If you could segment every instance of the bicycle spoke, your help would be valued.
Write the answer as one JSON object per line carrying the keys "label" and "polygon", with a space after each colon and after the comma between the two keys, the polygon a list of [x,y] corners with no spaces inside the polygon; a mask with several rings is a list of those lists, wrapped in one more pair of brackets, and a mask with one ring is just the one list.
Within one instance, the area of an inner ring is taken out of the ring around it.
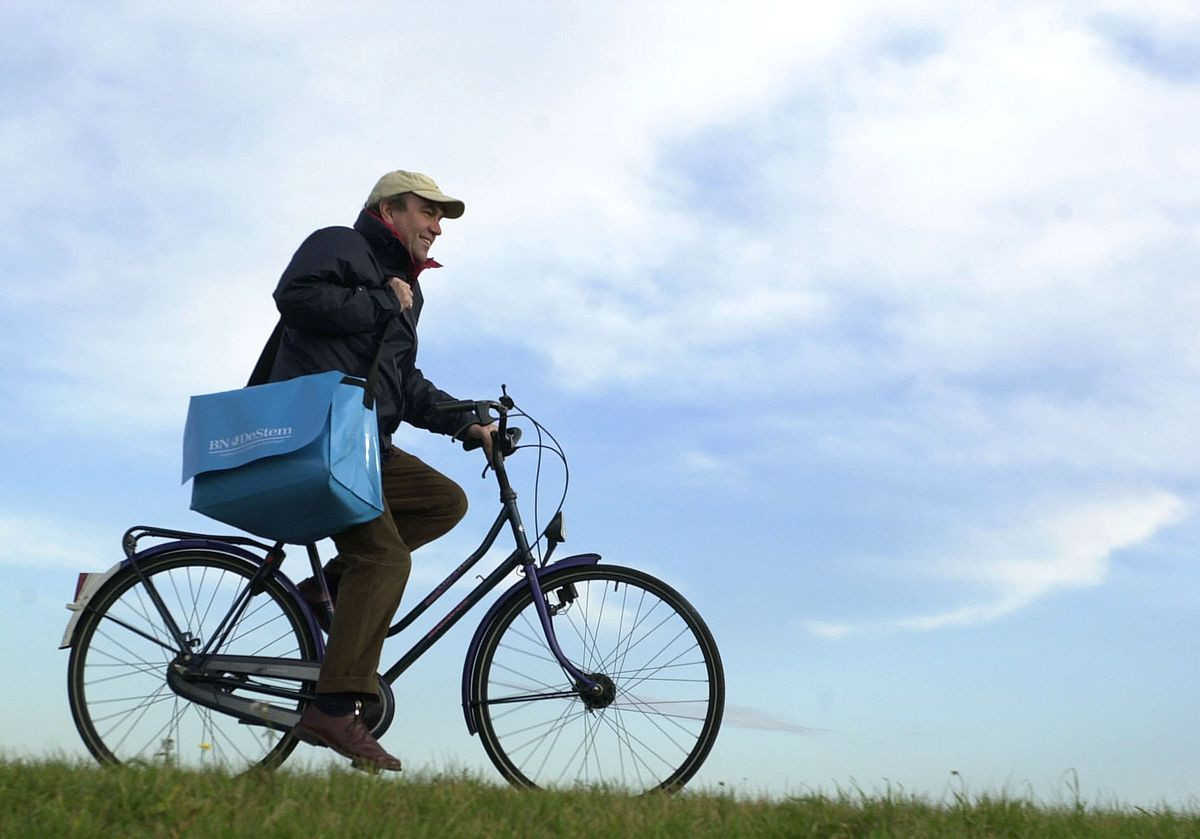
{"label": "bicycle spoke", "polygon": [[[164,669],[164,663],[147,661],[128,650],[114,640],[105,636],[107,640],[111,640],[127,652],[133,658],[127,659],[121,659],[106,650],[98,650],[94,652],[111,660],[111,662],[94,664],[93,667],[110,668],[122,667],[133,668],[135,672],[127,675],[132,675],[148,673],[162,673]],[[93,679],[89,684],[98,683]],[[111,679],[116,677],[107,677]]]}
{"label": "bicycle spoke", "polygon": [[667,769],[672,768],[675,764],[660,755],[656,748],[644,742],[630,731],[626,726],[620,725],[606,714],[601,720],[619,733],[626,743],[631,744],[636,743],[639,749],[634,749],[630,744],[629,749],[630,756],[649,772],[654,772],[647,761],[643,758],[643,754],[648,754],[656,757]]}
{"label": "bicycle spoke", "polygon": [[[118,750],[123,747],[126,741],[133,733],[137,725],[146,715],[155,702],[146,702],[139,706],[141,712],[134,720],[126,720],[130,723],[124,735],[114,744]],[[172,699],[174,711],[165,723],[151,736],[150,740],[156,739],[164,731],[168,730],[176,721],[178,717],[182,712],[179,710],[177,697],[171,695],[162,697],[165,699]],[[140,756],[145,746],[133,751],[133,756]],[[110,731],[115,732],[118,726],[114,726]],[[166,691],[165,683],[161,690]]]}
{"label": "bicycle spoke", "polygon": [[[673,642],[689,630],[685,627],[677,636],[658,652],[639,669],[643,672],[650,670],[650,665],[654,665],[659,656],[663,655]],[[659,667],[669,665],[676,661],[683,656],[689,653],[692,649],[684,649],[677,654],[663,665],[655,665],[655,673]],[[627,683],[627,688],[635,687],[647,678],[644,674],[640,679]]]}
{"label": "bicycle spoke", "polygon": [[[193,651],[212,641],[220,625],[227,624],[221,650],[223,655],[316,660],[317,648],[300,605],[276,579],[265,577],[258,592],[236,616],[230,615],[259,567],[247,560],[202,550],[184,551],[143,560],[139,571],[126,567],[98,597],[87,614],[71,657],[70,695],[73,715],[87,746],[101,761],[165,760],[192,768],[217,765],[238,771],[260,764],[277,765],[297,744],[263,727],[243,724],[232,715],[193,703],[167,687],[168,667],[188,650],[179,650],[165,628],[167,621],[147,595],[146,580],[159,592],[163,605]],[[258,693],[258,689],[312,690],[294,680],[270,677],[248,678],[232,674],[217,674],[216,690],[261,698],[264,703],[289,711],[302,709],[305,701]]]}
{"label": "bicycle spoke", "polygon": [[482,668],[486,676],[481,699],[482,742],[501,772],[523,785],[598,784],[636,790],[676,789],[693,774],[713,742],[723,702],[723,684],[714,644],[690,606],[645,575],[632,570],[596,567],[573,569],[544,584],[547,594],[570,587],[575,594],[553,616],[554,633],[567,658],[598,683],[594,689],[559,706],[539,694],[550,688],[561,690],[562,668],[550,654],[533,603],[527,599],[508,614],[485,640]]}
{"label": "bicycle spoke", "polygon": [[559,716],[553,725],[554,729],[554,737],[549,743],[545,743],[545,738],[543,738],[543,743],[546,747],[544,756],[538,768],[537,774],[541,775],[544,770],[547,763],[553,754],[561,736],[566,727],[562,722],[566,716],[570,713],[572,705],[565,705]]}
{"label": "bicycle spoke", "polygon": [[[583,709],[574,709],[569,705],[564,708],[557,719],[539,722],[505,732],[505,737],[513,737],[528,734],[539,729],[554,729],[560,725],[564,725],[586,713]],[[541,740],[545,736],[544,732],[524,741],[519,741],[511,747],[513,753],[518,754],[530,745]]]}
{"label": "bicycle spoke", "polygon": [[[93,717],[93,723],[99,723],[106,722],[115,718],[127,718],[130,714],[154,704],[172,699],[174,695],[168,691],[164,682],[161,690],[147,696],[135,697],[127,697],[115,699],[99,700],[93,703],[94,705],[111,704],[120,701],[130,702],[136,700],[137,704],[131,708],[114,711],[106,715]],[[113,730],[118,726],[114,725]]]}
{"label": "bicycle spoke", "polygon": [[125,605],[135,616],[140,618],[147,629],[162,647],[174,650],[175,641],[165,627],[161,625],[162,618],[153,604],[147,602],[147,598],[143,596],[143,587],[139,583],[132,588],[136,602],[126,601]]}
{"label": "bicycle spoke", "polygon": [[639,707],[622,706],[614,706],[619,714],[623,712],[639,713],[670,742],[676,746],[681,752],[686,753],[687,747],[680,742],[660,724],[659,720],[661,719],[671,723],[680,729],[685,734],[692,735],[693,733],[670,715],[659,713],[648,713]]}
{"label": "bicycle spoke", "polygon": [[[573,689],[570,685],[555,685],[540,679],[536,679],[522,671],[506,665],[497,665],[496,669],[533,682],[537,686],[554,691]],[[530,689],[525,684],[520,685],[512,683],[499,683],[493,682],[499,686],[510,687],[514,689],[526,690]]]}
{"label": "bicycle spoke", "polygon": [[561,783],[575,761],[579,757],[581,753],[586,753],[587,735],[587,729],[586,720],[581,719],[584,729],[584,735],[580,742],[570,756],[564,761],[562,769],[554,780],[556,785]]}

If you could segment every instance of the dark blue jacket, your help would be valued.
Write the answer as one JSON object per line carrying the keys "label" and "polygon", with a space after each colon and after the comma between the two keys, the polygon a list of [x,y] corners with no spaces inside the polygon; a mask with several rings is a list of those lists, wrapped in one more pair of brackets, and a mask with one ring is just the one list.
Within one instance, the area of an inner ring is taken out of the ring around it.
{"label": "dark blue jacket", "polygon": [[[313,232],[299,247],[280,279],[273,296],[281,315],[282,330],[279,346],[268,378],[272,382],[335,369],[364,379],[380,345],[384,341],[376,398],[381,434],[390,435],[402,421],[436,432],[454,435],[471,422],[471,414],[448,414],[432,412],[433,403],[455,398],[433,386],[416,366],[417,326],[424,298],[405,246],[380,219],[363,209],[353,227],[330,227]],[[410,283],[413,293],[413,308],[401,313],[397,297],[387,285],[387,277],[401,277]]]}

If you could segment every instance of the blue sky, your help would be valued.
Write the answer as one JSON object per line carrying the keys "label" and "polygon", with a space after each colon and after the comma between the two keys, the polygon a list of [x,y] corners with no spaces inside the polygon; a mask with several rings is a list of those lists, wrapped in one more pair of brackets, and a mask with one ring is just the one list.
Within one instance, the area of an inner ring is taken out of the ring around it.
{"label": "blue sky", "polygon": [[[395,167],[425,171],[468,205],[433,251],[446,266],[426,282],[421,367],[443,388],[463,397],[495,395],[501,382],[563,441],[570,459],[569,547],[651,570],[683,589],[709,619],[727,661],[730,710],[721,740],[697,782],[766,792],[899,787],[936,798],[959,786],[1056,800],[1074,771],[1087,800],[1195,805],[1199,794],[1195,633],[1200,610],[1197,510],[1198,327],[1200,16],[1188,3],[753,3],[456,4],[456,8],[215,2],[194,6],[135,3],[5,6],[0,97],[0,448],[0,560],[10,580],[0,616],[0,663],[16,674],[3,694],[0,746],[7,754],[81,753],[64,698],[66,654],[56,650],[77,570],[103,570],[119,557],[119,535],[133,523],[210,530],[177,482],[186,397],[242,383],[275,319],[269,292],[297,244],[316,227],[350,223],[376,176]],[[384,742],[411,765],[487,767],[458,719],[456,681],[471,626],[460,627],[396,686],[401,712]],[[495,496],[473,460],[440,439],[413,430],[403,444],[461,481],[473,501],[467,522],[417,556],[413,596],[453,567],[490,522]]]}

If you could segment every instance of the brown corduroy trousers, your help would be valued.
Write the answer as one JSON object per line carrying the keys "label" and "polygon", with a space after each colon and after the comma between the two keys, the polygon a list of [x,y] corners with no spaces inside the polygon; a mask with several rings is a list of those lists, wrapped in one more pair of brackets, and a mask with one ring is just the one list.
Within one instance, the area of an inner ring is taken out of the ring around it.
{"label": "brown corduroy trousers", "polygon": [[392,447],[382,465],[382,485],[387,511],[378,518],[350,528],[332,537],[339,555],[326,566],[326,576],[336,578],[336,602],[325,655],[316,689],[318,693],[350,692],[375,694],[378,687],[376,674],[387,631],[399,605],[411,570],[411,552],[451,530],[467,512],[467,499],[461,487],[414,456]]}

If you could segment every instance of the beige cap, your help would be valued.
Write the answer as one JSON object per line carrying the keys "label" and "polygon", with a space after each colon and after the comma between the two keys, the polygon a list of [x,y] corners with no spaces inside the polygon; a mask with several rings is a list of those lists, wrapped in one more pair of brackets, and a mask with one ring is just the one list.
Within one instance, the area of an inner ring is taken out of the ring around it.
{"label": "beige cap", "polygon": [[420,173],[398,170],[386,174],[380,178],[372,190],[364,206],[368,208],[389,197],[410,192],[433,202],[443,205],[443,213],[446,218],[455,219],[463,215],[465,208],[464,202],[443,194],[434,180],[426,175]]}

